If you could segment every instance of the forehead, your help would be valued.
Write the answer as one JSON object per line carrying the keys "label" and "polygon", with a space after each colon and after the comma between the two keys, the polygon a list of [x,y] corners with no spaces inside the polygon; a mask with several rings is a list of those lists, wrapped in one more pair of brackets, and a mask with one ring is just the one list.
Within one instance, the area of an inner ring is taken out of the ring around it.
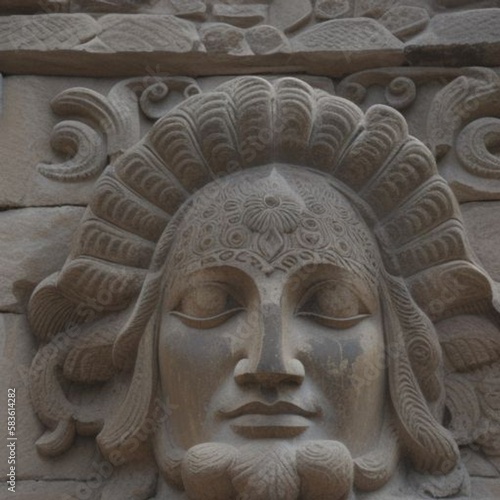
{"label": "forehead", "polygon": [[298,168],[281,166],[257,169],[211,183],[201,190],[191,199],[190,206],[179,226],[167,263],[167,273],[178,275],[218,266],[231,266],[240,268],[249,274],[260,274],[269,275],[276,272],[293,273],[305,266],[330,264],[353,273],[371,285],[376,286],[380,260],[376,243],[366,224],[351,205],[345,196],[328,184],[324,177]]}

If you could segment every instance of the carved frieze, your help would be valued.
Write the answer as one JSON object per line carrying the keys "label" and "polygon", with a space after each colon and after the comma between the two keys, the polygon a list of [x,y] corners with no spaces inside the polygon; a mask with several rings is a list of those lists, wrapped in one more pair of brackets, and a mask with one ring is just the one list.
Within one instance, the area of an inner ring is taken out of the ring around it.
{"label": "carved frieze", "polygon": [[[483,68],[381,68],[352,74],[344,79],[331,81],[330,91],[350,100],[366,109],[376,103],[386,104],[402,112],[407,119],[412,133],[428,146],[436,159],[441,175],[447,180],[460,202],[484,199],[500,199],[500,167],[495,147],[500,143],[500,130],[497,123],[500,117],[500,77],[495,70]],[[109,159],[113,160],[140,139],[140,120],[143,116],[152,124],[167,111],[187,97],[201,93],[200,83],[191,78],[156,75],[129,79],[115,85],[106,97],[96,92],[83,88],[69,89],[54,98],[51,109],[59,115],[72,118],[58,123],[52,134],[52,148],[67,154],[68,160],[60,165],[46,161],[38,165],[38,171],[47,178],[68,181],[78,181],[95,177],[101,173]],[[319,81],[305,77],[306,81],[319,85]]]}
{"label": "carved frieze", "polygon": [[[478,5],[436,6],[434,2],[405,0],[401,1],[385,0],[279,0],[252,2],[185,0],[90,2],[68,2],[42,2],[34,15],[0,16],[0,71],[22,73],[35,68],[38,74],[61,74],[60,58],[65,58],[64,73],[99,76],[127,76],[143,74],[147,67],[161,66],[158,71],[188,75],[231,74],[248,71],[248,57],[252,62],[252,73],[270,71],[283,73],[291,70],[336,76],[373,67],[398,66],[403,64],[448,66],[469,65],[500,65],[498,27],[500,16],[499,6],[492,2]],[[80,55],[77,66],[65,51]]]}
{"label": "carved frieze", "polygon": [[[400,110],[408,117],[413,133],[428,145],[436,158],[441,173],[447,180],[461,202],[489,199],[500,199],[500,164],[496,153],[500,138],[499,118],[500,114],[500,78],[497,70],[483,68],[441,69],[435,68],[401,69],[370,70],[351,75],[337,85],[337,93],[362,105],[384,102]],[[382,94],[379,87],[384,89]]]}

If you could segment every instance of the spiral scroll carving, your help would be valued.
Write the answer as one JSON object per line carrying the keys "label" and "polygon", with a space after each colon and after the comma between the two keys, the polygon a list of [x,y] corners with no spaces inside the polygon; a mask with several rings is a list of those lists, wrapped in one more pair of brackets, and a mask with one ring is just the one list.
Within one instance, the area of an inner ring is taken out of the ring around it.
{"label": "spiral scroll carving", "polygon": [[497,154],[500,148],[500,119],[488,118],[483,118],[474,121],[464,128],[458,137],[456,146],[457,154],[462,164],[467,171],[475,175],[486,178],[500,179],[500,156]]}

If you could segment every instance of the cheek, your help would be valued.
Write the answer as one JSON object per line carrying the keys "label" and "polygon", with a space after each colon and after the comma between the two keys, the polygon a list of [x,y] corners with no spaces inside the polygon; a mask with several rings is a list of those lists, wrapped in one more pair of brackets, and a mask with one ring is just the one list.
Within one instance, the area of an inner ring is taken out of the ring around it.
{"label": "cheek", "polygon": [[329,422],[339,437],[343,434],[345,429],[363,425],[367,415],[381,411],[385,397],[386,379],[383,332],[378,316],[363,321],[349,330],[337,331],[309,324],[303,362],[310,379],[325,401],[325,421]]}
{"label": "cheek", "polygon": [[232,358],[231,343],[220,328],[202,330],[189,328],[176,319],[166,315],[161,322],[159,336],[159,369],[162,398],[173,408],[171,418],[174,432],[184,445],[189,446],[203,441],[205,434],[211,431],[206,421],[211,399],[223,382],[232,375],[234,364]]}

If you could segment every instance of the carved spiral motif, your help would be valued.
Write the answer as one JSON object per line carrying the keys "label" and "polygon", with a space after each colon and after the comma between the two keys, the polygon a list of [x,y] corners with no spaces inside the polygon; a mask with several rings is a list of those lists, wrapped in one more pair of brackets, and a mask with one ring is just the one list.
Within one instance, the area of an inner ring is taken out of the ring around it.
{"label": "carved spiral motif", "polygon": [[166,106],[170,104],[168,100],[174,92],[180,93],[181,99],[186,99],[201,92],[195,80],[189,78],[175,77],[158,77],[158,81],[147,87],[140,95],[139,103],[142,111],[149,119],[156,120],[160,118],[165,114]]}
{"label": "carved spiral motif", "polygon": [[500,147],[500,120],[492,118],[483,118],[474,121],[464,128],[457,140],[456,150],[461,163],[468,172],[483,178],[500,179],[500,156],[497,154]]}
{"label": "carved spiral motif", "polygon": [[354,82],[350,82],[350,83],[344,86],[343,93],[344,97],[357,104],[361,104],[364,101],[367,94],[367,88],[359,83]]}
{"label": "carved spiral motif", "polygon": [[407,77],[398,77],[393,79],[385,89],[385,97],[389,105],[399,110],[402,110],[406,108],[415,100],[417,93],[416,85],[413,80]]}
{"label": "carved spiral motif", "polygon": [[51,137],[51,145],[54,150],[72,158],[68,161],[58,164],[39,163],[37,166],[38,171],[46,177],[53,180],[67,182],[82,181],[94,176],[101,172],[105,168],[107,157],[103,137],[97,132],[87,125],[76,121],[67,120],[60,123],[54,127]]}

